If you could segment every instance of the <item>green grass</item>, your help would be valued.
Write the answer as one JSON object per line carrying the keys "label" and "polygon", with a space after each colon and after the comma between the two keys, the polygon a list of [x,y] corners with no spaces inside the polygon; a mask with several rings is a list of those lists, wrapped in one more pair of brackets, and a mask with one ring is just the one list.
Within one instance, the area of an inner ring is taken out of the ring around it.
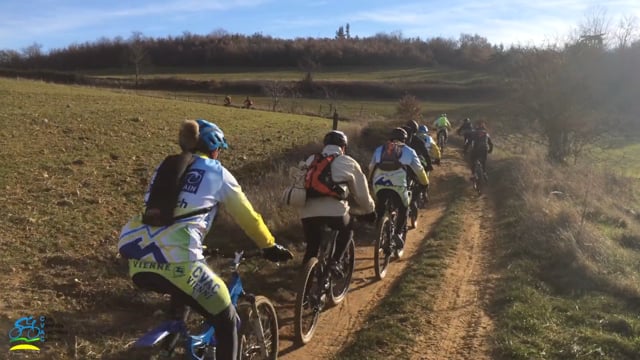
{"label": "green grass", "polygon": [[[69,336],[51,344],[55,349],[49,354],[54,358],[97,358],[118,352],[131,339],[156,320],[151,314],[163,304],[161,297],[138,294],[126,276],[126,267],[116,255],[118,234],[123,224],[141,208],[143,194],[152,172],[164,156],[178,151],[177,134],[181,120],[203,117],[220,125],[232,147],[221,155],[221,161],[236,174],[241,185],[249,184],[247,194],[249,199],[272,203],[259,208],[268,224],[286,224],[271,197],[279,195],[282,183],[272,180],[283,174],[269,175],[282,158],[310,143],[317,143],[330,127],[330,120],[321,118],[259,111],[249,111],[206,104],[156,98],[76,86],[63,86],[31,81],[0,79],[0,182],[4,216],[0,220],[0,266],[6,270],[0,278],[0,286],[13,291],[0,292],[0,324],[3,328],[21,316],[43,314],[55,317],[71,330]],[[230,231],[213,234],[217,240],[242,242],[236,227]],[[268,175],[270,180],[260,180]]]}
{"label": "green grass", "polygon": [[403,349],[412,345],[425,323],[425,316],[431,311],[435,292],[446,268],[446,258],[455,248],[462,230],[462,217],[467,196],[461,197],[459,193],[464,193],[468,185],[464,178],[454,177],[445,180],[449,186],[447,194],[443,200],[447,205],[445,213],[435,226],[433,231],[423,240],[418,252],[391,291],[392,296],[387,297],[375,308],[363,327],[356,333],[355,340],[337,355],[335,359],[374,359],[407,358]]}
{"label": "green grass", "polygon": [[[319,81],[347,81],[402,82],[443,82],[455,84],[466,84],[479,81],[492,80],[491,76],[487,74],[438,66],[436,67],[405,68],[371,67],[344,67],[320,69],[312,72],[313,79]],[[266,69],[246,68],[197,68],[193,69],[177,68],[143,68],[143,78],[181,78],[195,80],[235,81],[240,80],[272,80],[295,81],[300,80],[307,74],[299,68]],[[86,73],[90,75],[105,77],[112,77],[133,78],[134,74],[131,70],[114,69]]]}
{"label": "green grass", "polygon": [[612,171],[616,174],[629,177],[640,178],[640,144],[635,140],[628,140],[621,143],[617,146],[611,147],[592,149],[592,153],[597,162],[601,162],[604,168],[608,171]]}

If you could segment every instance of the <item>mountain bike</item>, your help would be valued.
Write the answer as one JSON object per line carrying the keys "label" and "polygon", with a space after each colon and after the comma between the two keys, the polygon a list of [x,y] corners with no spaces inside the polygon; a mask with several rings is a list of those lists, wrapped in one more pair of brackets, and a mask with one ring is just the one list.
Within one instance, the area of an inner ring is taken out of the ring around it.
{"label": "mountain bike", "polygon": [[480,160],[476,160],[474,164],[474,170],[472,179],[474,188],[479,195],[481,193],[482,189],[486,184],[488,180],[487,176]]}
{"label": "mountain bike", "polygon": [[439,129],[437,133],[437,143],[439,148],[441,152],[442,155],[444,152],[445,144],[446,146],[445,135],[446,129],[442,128],[444,129]]}
{"label": "mountain bike", "polygon": [[384,210],[381,217],[377,220],[376,231],[377,237],[374,246],[374,267],[376,279],[380,280],[384,278],[391,260],[392,255],[398,259],[402,257],[404,253],[404,249],[397,244],[394,238],[396,234],[396,226],[399,209],[394,201],[392,200],[394,196],[399,196],[390,189],[383,189],[377,193],[381,195],[382,192],[387,192],[388,196],[381,196],[384,202]]}
{"label": "mountain bike", "polygon": [[294,329],[296,341],[303,345],[308,343],[312,338],[317,327],[320,314],[327,306],[334,306],[343,301],[348,292],[355,263],[355,245],[352,237],[349,241],[345,253],[340,263],[344,275],[340,277],[335,276],[330,266],[336,247],[338,231],[325,229],[317,257],[310,258],[305,265],[297,286],[294,321]]}
{"label": "mountain bike", "polygon": [[[244,259],[263,256],[261,251],[243,252],[235,252],[231,266],[232,274],[228,286],[232,302],[240,318],[239,325],[238,353],[241,359],[276,359],[279,345],[277,316],[274,305],[267,297],[254,295],[246,292],[243,286],[238,269]],[[152,347],[156,345],[162,344],[161,356],[170,357],[180,348],[184,349],[186,359],[201,360],[214,360],[216,343],[214,327],[201,320],[190,319],[190,315],[196,311],[185,305],[180,318],[167,321],[145,334],[134,343],[134,348]],[[192,332],[191,328],[194,321],[199,324],[199,331]],[[211,255],[219,255],[226,259],[232,256],[222,255],[214,251]]]}

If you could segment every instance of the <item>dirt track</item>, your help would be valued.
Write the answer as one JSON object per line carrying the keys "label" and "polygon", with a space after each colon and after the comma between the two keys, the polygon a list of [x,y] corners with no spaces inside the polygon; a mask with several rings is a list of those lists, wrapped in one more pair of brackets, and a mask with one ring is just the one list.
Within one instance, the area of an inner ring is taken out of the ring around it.
{"label": "dirt track", "polygon": [[[440,289],[434,289],[437,293],[433,312],[425,315],[425,330],[408,354],[413,359],[489,359],[489,347],[486,340],[492,329],[492,322],[484,309],[491,288],[492,278],[489,267],[490,235],[487,224],[491,222],[491,211],[481,211],[488,206],[488,200],[481,197],[469,199],[469,206],[465,206],[465,227],[455,253],[448,261],[447,269]],[[280,359],[307,359],[330,358],[351,340],[356,331],[362,326],[371,312],[385,296],[393,296],[389,292],[394,282],[402,273],[417,251],[420,243],[443,215],[446,205],[444,201],[449,196],[440,196],[433,199],[426,210],[421,210],[417,229],[409,232],[405,255],[401,260],[392,262],[385,279],[376,282],[373,267],[373,247],[365,241],[356,241],[356,268],[354,272],[351,289],[345,301],[336,307],[327,310],[321,315],[317,331],[310,343],[298,348],[293,342],[293,303],[295,295],[291,294],[292,301],[278,308],[280,319]],[[443,195],[448,191],[446,183],[438,180],[445,175],[468,175],[461,159],[456,153],[444,157],[442,168],[438,168],[433,177],[434,188]]]}

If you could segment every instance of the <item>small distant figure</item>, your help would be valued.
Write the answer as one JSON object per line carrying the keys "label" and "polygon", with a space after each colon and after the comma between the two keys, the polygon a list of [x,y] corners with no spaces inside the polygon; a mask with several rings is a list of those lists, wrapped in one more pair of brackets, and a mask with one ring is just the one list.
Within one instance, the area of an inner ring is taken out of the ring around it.
{"label": "small distant figure", "polygon": [[253,101],[249,98],[251,97],[247,96],[243,103],[243,108],[250,109],[253,107]]}
{"label": "small distant figure", "polygon": [[231,106],[231,98],[228,94],[226,97],[225,95],[224,102],[224,106]]}
{"label": "small distant figure", "polygon": [[332,129],[335,130],[337,130],[338,126],[339,114],[338,116],[337,109],[334,109],[333,116],[333,125]]}

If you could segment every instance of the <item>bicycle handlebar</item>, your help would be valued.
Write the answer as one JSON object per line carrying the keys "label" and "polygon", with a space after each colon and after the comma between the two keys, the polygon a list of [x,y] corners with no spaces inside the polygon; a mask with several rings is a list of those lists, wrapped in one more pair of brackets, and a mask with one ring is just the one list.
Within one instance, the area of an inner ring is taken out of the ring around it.
{"label": "bicycle handlebar", "polygon": [[236,262],[242,259],[246,259],[258,257],[262,257],[263,253],[261,249],[241,250],[232,253],[224,252],[217,248],[213,249],[205,248],[203,251],[203,255],[208,258],[214,258],[232,259],[236,260]]}

